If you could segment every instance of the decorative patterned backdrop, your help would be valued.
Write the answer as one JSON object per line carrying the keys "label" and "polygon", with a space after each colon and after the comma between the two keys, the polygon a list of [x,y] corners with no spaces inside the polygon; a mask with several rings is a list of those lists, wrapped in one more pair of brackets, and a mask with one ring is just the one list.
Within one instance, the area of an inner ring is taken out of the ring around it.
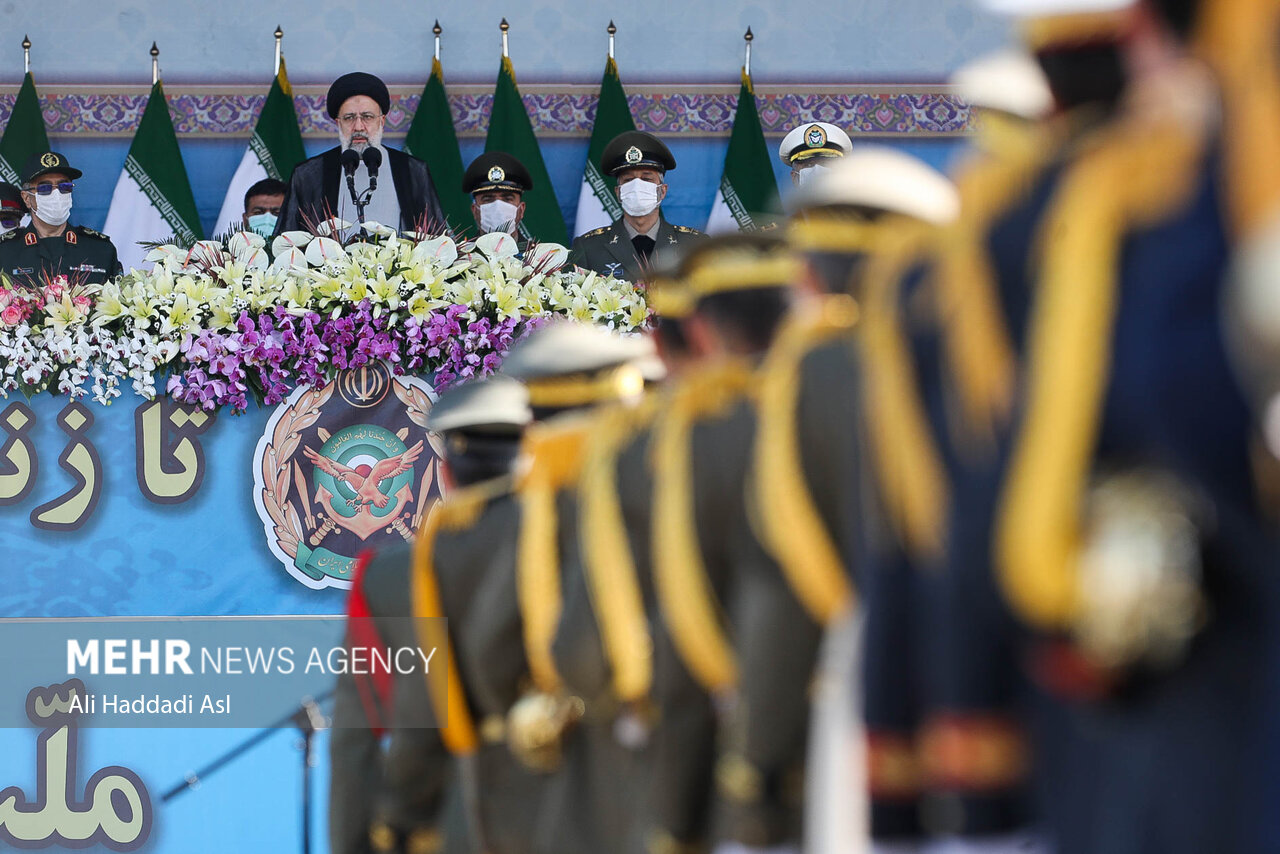
{"label": "decorative patterned backdrop", "polygon": [[[969,108],[944,86],[927,87],[883,86],[785,89],[759,86],[756,98],[766,134],[783,134],[799,122],[817,119],[834,123],[853,132],[881,135],[911,134],[950,135],[970,130]],[[659,134],[728,136],[737,99],[737,87],[685,87],[683,91],[664,87],[632,87],[628,98],[640,128]],[[50,133],[132,137],[146,102],[148,90],[123,86],[109,91],[97,87],[40,87],[46,123]],[[174,87],[167,95],[178,133],[198,137],[249,136],[266,95],[261,88],[235,87],[200,89]],[[593,86],[537,86],[521,92],[539,137],[570,137],[590,135],[597,95]],[[459,135],[480,138],[486,133],[492,100],[491,87],[451,86],[450,96]],[[335,127],[325,112],[324,91],[314,87],[298,88],[294,100],[306,136],[331,137]],[[421,92],[395,89],[388,117],[388,134],[404,135],[417,108]],[[0,126],[7,121],[16,92],[12,88],[0,98]]]}

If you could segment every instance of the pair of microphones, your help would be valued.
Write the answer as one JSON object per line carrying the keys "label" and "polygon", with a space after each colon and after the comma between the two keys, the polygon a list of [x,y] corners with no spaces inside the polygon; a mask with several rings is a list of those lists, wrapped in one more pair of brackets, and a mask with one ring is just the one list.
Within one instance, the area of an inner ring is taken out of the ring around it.
{"label": "pair of microphones", "polygon": [[[364,211],[377,187],[378,172],[383,160],[381,149],[368,145],[361,154],[350,148],[343,150],[340,156],[341,166],[346,175],[348,189],[357,208],[358,218],[362,224],[365,220]],[[362,161],[366,166],[370,181],[369,186],[363,194],[357,194],[354,179],[356,169]]]}
{"label": "pair of microphones", "polygon": [[363,161],[368,171],[370,178],[370,191],[376,189],[378,172],[383,160],[381,150],[369,145],[361,154],[350,148],[343,150],[340,158],[343,169],[349,180],[353,180],[356,168]]}

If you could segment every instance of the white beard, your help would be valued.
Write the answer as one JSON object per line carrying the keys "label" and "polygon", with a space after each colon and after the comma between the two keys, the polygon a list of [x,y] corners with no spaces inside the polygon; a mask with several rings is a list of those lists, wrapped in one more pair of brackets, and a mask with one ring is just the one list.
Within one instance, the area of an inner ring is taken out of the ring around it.
{"label": "white beard", "polygon": [[367,141],[356,141],[353,145],[352,137],[339,131],[340,144],[342,149],[350,148],[361,154],[369,147],[380,147],[383,135],[383,131],[381,128],[376,131],[369,132]]}

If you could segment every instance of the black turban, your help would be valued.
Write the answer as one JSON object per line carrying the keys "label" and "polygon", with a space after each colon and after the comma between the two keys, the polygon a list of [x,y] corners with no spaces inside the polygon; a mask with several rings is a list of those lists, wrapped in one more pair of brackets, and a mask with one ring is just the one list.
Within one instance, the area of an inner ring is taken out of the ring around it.
{"label": "black turban", "polygon": [[374,100],[380,107],[384,116],[390,109],[390,96],[387,88],[383,81],[374,75],[363,72],[352,72],[339,77],[331,86],[327,95],[327,111],[330,118],[336,119],[343,103],[353,96],[364,95]]}

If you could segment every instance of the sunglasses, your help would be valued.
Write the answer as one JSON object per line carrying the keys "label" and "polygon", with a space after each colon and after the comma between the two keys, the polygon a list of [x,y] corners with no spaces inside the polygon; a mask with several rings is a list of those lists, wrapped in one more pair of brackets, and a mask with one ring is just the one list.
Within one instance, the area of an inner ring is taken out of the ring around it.
{"label": "sunglasses", "polygon": [[52,194],[55,188],[63,195],[72,193],[75,187],[74,182],[66,181],[55,184],[46,182],[37,185],[33,187],[26,187],[26,191],[34,193],[41,196],[47,196]]}

